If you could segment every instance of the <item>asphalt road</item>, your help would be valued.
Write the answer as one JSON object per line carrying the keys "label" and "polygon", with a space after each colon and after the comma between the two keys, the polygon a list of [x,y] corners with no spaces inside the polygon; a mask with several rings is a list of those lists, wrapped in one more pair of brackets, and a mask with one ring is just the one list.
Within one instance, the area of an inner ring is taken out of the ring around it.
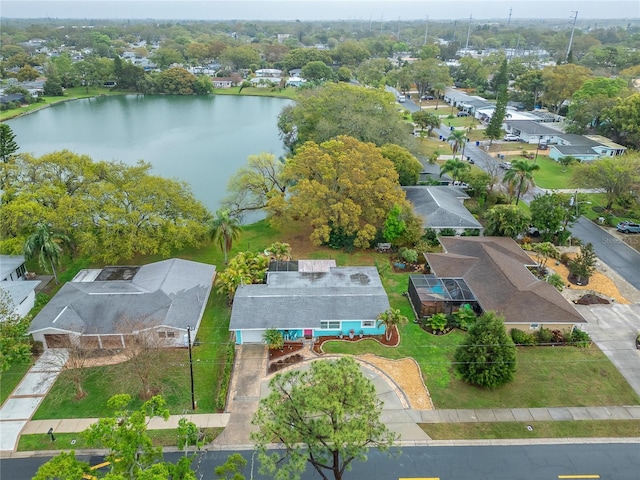
{"label": "asphalt road", "polygon": [[[580,217],[578,220],[571,228],[573,236],[578,238],[585,243],[591,243],[597,256],[610,267],[636,288],[640,290],[640,253],[630,247],[615,237],[599,227],[584,217]],[[635,241],[640,242],[640,234],[628,234]]]}
{"label": "asphalt road", "polygon": [[[403,447],[400,455],[394,448],[392,457],[374,450],[370,451],[368,462],[354,462],[352,470],[344,474],[344,480],[383,480],[436,478],[442,480],[557,480],[561,478],[593,478],[617,480],[638,480],[640,469],[640,444],[572,444],[538,445],[476,446],[453,447],[444,446]],[[19,459],[3,459],[0,463],[0,471],[3,479],[20,480],[30,479],[46,457]],[[213,473],[215,466],[222,464],[232,451],[205,452],[194,462],[199,478],[206,480],[215,478]],[[245,477],[260,480],[270,478],[257,473],[258,460],[251,461],[252,451],[241,452],[248,461],[248,466],[243,473]],[[309,466],[302,476],[302,480],[317,480],[321,477]],[[175,461],[181,454],[166,454],[168,460]],[[98,456],[91,459],[94,465],[101,460]]]}

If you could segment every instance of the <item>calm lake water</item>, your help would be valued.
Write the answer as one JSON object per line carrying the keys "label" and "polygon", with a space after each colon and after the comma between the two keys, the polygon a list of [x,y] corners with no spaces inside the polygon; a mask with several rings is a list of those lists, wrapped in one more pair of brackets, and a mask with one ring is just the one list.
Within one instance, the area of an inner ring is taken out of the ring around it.
{"label": "calm lake water", "polygon": [[[226,196],[227,181],[238,169],[246,164],[248,156],[265,152],[280,156],[285,152],[277,131],[277,116],[289,100],[263,97],[221,96],[197,97],[128,95],[124,96],[102,97],[65,102],[7,122],[15,134],[21,152],[28,152],[36,156],[63,149],[90,156],[95,160],[117,160],[131,165],[142,159],[152,164],[154,174],[186,181],[190,185],[195,196],[213,212],[219,207],[219,201]],[[256,217],[244,219],[252,222]]]}

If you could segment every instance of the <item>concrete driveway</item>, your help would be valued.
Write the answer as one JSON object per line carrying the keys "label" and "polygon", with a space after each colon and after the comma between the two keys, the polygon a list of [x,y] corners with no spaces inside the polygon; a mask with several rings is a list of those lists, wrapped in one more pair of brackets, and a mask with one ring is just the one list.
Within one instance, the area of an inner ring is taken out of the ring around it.
{"label": "concrete driveway", "polygon": [[635,338],[640,329],[640,304],[625,305],[619,304],[612,305],[593,305],[587,306],[575,305],[576,309],[588,322],[584,329],[598,346],[607,356],[626,379],[638,395],[640,395],[640,350],[635,349]]}
{"label": "concrete driveway", "polygon": [[[258,409],[259,400],[269,394],[268,383],[272,376],[267,375],[268,353],[266,345],[246,344],[237,347],[227,410],[230,414],[229,421],[224,431],[213,442],[219,446],[239,446],[251,447],[250,433],[256,429],[250,423],[254,413]],[[417,425],[409,414],[409,407],[404,394],[394,382],[386,375],[372,366],[361,362],[361,370],[366,377],[373,382],[378,397],[383,403],[382,421],[393,431],[399,434],[404,441],[428,440],[427,436]],[[286,369],[309,369],[308,360]],[[330,359],[329,355],[321,358]]]}

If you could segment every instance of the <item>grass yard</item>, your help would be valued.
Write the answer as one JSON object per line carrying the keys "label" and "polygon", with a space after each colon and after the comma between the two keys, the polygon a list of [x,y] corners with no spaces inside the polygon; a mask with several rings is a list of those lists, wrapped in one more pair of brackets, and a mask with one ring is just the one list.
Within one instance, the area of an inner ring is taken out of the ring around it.
{"label": "grass yard", "polygon": [[[589,420],[579,421],[516,422],[420,424],[420,426],[433,440],[499,439],[525,439],[556,438],[637,437],[640,430],[640,420],[611,420],[607,421]],[[528,430],[526,426],[532,426],[532,431]]]}
{"label": "grass yard", "polygon": [[522,347],[517,350],[517,372],[513,382],[495,390],[482,389],[469,385],[458,379],[452,365],[453,353],[466,334],[456,329],[445,336],[434,336],[425,332],[416,324],[412,323],[413,313],[407,298],[402,295],[407,289],[408,274],[384,273],[383,281],[393,308],[398,308],[410,319],[410,323],[401,329],[401,344],[392,349],[381,346],[372,340],[354,343],[340,342],[329,342],[322,345],[326,353],[354,354],[371,353],[394,359],[412,357],[417,361],[436,408],[462,409],[473,408],[519,408],[530,407],[632,405],[640,404],[640,399],[610,361],[595,345],[587,349],[567,347]]}
{"label": "grass yard", "polygon": [[[17,451],[63,450],[75,450],[91,448],[84,439],[81,433],[55,433],[55,441],[52,442],[48,434],[36,434],[20,435]],[[154,446],[171,447],[176,447],[178,443],[177,433],[176,429],[163,429],[159,430],[148,430],[148,434],[151,439]],[[205,428],[201,430],[204,435],[206,443],[210,443],[224,430],[220,428]]]}
{"label": "grass yard", "polygon": [[31,363],[25,364],[17,364],[13,365],[6,371],[0,373],[0,406],[6,400],[22,379],[30,367]]}
{"label": "grass yard", "polygon": [[[540,166],[540,169],[534,173],[535,182],[538,187],[548,189],[566,189],[577,188],[572,178],[572,173],[575,166],[564,167],[548,157],[539,155],[535,163]],[[524,160],[532,164],[535,160],[527,159],[520,155],[508,155],[504,158],[508,161],[512,162],[516,160]]]}

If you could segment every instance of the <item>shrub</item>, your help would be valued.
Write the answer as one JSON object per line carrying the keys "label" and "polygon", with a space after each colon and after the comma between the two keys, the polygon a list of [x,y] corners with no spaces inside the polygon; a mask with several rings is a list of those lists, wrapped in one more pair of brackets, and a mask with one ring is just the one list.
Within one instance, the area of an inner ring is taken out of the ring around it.
{"label": "shrub", "polygon": [[216,401],[216,407],[218,411],[224,411],[225,406],[227,398],[227,394],[229,387],[231,377],[231,373],[234,362],[235,350],[235,346],[233,342],[230,342],[228,346],[225,366],[222,379],[221,380],[220,389],[217,396]]}
{"label": "shrub", "polygon": [[284,338],[282,334],[279,330],[275,329],[268,329],[263,333],[263,338],[269,349],[275,350],[278,349],[282,349],[284,345]]}
{"label": "shrub", "polygon": [[512,380],[516,369],[516,350],[515,346],[507,334],[504,325],[504,319],[496,316],[494,312],[487,312],[478,318],[477,322],[469,329],[469,333],[464,343],[457,348],[454,355],[455,366],[464,381],[479,386],[493,388],[500,386]]}
{"label": "shrub", "polygon": [[435,246],[439,245],[438,237],[437,233],[434,229],[430,228],[427,228],[422,238],[423,240],[427,241],[430,245]]}
{"label": "shrub", "polygon": [[431,316],[428,320],[428,324],[433,331],[444,331],[447,325],[447,316],[442,313],[436,313]]}
{"label": "shrub", "polygon": [[456,314],[448,314],[446,315],[447,321],[446,328],[451,329],[459,327],[459,323],[455,315]]}
{"label": "shrub", "polygon": [[582,348],[588,348],[591,344],[591,339],[588,333],[580,329],[574,328],[572,332],[570,337],[571,343],[574,346]]}
{"label": "shrub", "polygon": [[567,253],[565,252],[560,255],[560,259],[559,260],[562,264],[567,265],[570,260],[571,260],[571,256]]}
{"label": "shrub", "polygon": [[536,340],[533,334],[514,328],[513,327],[510,331],[511,338],[516,345],[534,345]]}
{"label": "shrub", "polygon": [[565,283],[561,275],[555,273],[546,277],[546,282],[550,284],[555,287],[558,291],[562,291],[564,289]]}
{"label": "shrub", "polygon": [[456,234],[456,230],[452,228],[444,228],[440,230],[440,235],[443,236],[455,236]]}
{"label": "shrub", "polygon": [[456,317],[457,327],[463,330],[468,330],[475,322],[477,318],[475,313],[468,303],[460,307],[454,314],[455,319]]}
{"label": "shrub", "polygon": [[406,248],[402,247],[404,248],[400,250],[400,255],[402,259],[409,263],[416,263],[418,259],[418,254],[416,250]]}
{"label": "shrub", "polygon": [[544,328],[540,328],[536,333],[535,337],[538,344],[548,344],[552,342],[553,338],[553,334],[551,330],[543,327]]}

